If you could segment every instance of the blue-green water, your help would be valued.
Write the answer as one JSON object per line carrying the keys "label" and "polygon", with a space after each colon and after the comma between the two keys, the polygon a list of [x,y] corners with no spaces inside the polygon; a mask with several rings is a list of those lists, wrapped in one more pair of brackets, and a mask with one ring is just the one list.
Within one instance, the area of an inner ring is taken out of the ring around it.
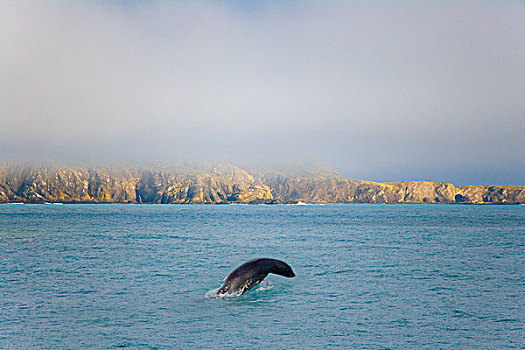
{"label": "blue-green water", "polygon": [[[0,205],[0,349],[137,348],[141,349],[202,348],[280,348],[287,349],[328,348],[399,349],[414,348],[496,349],[525,347],[525,206],[384,205],[239,206],[157,205]],[[297,277],[291,279],[270,275],[266,283],[242,296],[229,299],[205,299],[206,293],[220,286],[223,279],[238,265],[254,257],[272,257],[284,260],[293,267]]]}

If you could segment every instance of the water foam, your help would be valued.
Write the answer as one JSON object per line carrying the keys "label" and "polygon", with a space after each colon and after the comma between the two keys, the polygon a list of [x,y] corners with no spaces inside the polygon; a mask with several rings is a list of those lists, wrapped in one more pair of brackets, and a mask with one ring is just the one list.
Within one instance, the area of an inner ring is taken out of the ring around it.
{"label": "water foam", "polygon": [[[243,295],[242,290],[240,290],[234,293],[228,293],[218,294],[218,292],[220,288],[218,288],[207,291],[204,296],[205,299],[230,298],[235,298],[240,296]],[[257,286],[257,288],[252,289],[257,292],[262,291],[270,290],[273,289],[273,284],[269,281],[265,279]]]}
{"label": "water foam", "polygon": [[257,289],[257,291],[264,291],[273,289],[273,284],[269,281],[265,279],[259,285]]}
{"label": "water foam", "polygon": [[240,291],[233,293],[226,293],[218,294],[219,288],[214,289],[210,290],[209,291],[205,293],[205,299],[227,298],[233,298],[242,295],[242,292]]}

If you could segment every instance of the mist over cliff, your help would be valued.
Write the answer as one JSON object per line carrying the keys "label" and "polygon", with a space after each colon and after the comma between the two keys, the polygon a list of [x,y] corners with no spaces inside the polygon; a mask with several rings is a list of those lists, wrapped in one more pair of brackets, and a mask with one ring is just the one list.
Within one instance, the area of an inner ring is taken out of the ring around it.
{"label": "mist over cliff", "polygon": [[207,0],[185,1],[42,1],[0,1],[0,161],[54,161],[77,165],[168,163],[179,158],[189,159],[227,157],[237,164],[252,162],[269,165],[318,159],[346,176],[381,181],[419,180],[448,181],[458,184],[523,184],[525,137],[525,8],[522,1],[406,1],[388,0],[366,1],[239,1]]}
{"label": "mist over cliff", "polygon": [[218,204],[239,203],[254,204],[313,203],[460,203],[483,204],[525,204],[525,186],[457,186],[443,182],[410,181],[394,183],[381,183],[345,178],[337,172],[322,166],[290,169],[286,171],[262,170],[249,171],[230,164],[218,164],[210,167],[152,168],[98,168],[6,166],[0,168],[0,203],[11,203],[15,202],[36,203],[56,202],[65,203],[152,203],[175,204]]}

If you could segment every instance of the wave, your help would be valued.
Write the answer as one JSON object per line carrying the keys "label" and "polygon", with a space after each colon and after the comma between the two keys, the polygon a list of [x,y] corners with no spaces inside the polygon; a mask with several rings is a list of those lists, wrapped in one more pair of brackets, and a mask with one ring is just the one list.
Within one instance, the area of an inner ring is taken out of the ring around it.
{"label": "wave", "polygon": [[298,203],[290,204],[290,205],[307,206],[315,206],[313,205],[320,206],[325,205],[325,203],[308,203],[300,201],[296,202]]}

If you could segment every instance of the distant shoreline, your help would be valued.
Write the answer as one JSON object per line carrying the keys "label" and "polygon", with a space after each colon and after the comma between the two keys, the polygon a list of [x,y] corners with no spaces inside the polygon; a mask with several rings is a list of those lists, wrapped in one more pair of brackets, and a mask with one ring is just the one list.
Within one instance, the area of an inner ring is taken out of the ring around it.
{"label": "distant shoreline", "polygon": [[411,181],[383,183],[345,178],[334,170],[323,167],[300,169],[286,172],[274,170],[256,171],[245,170],[228,164],[224,166],[204,168],[119,168],[115,169],[95,168],[8,166],[0,167],[0,203],[20,203],[43,204],[47,203],[76,204],[112,203],[127,204],[265,204],[269,205],[290,204],[364,203],[377,204],[412,204],[416,203],[439,204],[525,204],[525,186],[456,186],[445,182]]}
{"label": "distant shoreline", "polygon": [[311,206],[334,205],[371,205],[378,206],[382,205],[395,206],[426,205],[435,206],[433,205],[466,206],[525,206],[525,203],[401,203],[366,203],[362,202],[330,203],[307,203],[303,204],[291,203],[266,203],[262,204],[250,203],[173,203],[130,203],[108,202],[58,202],[54,203],[40,202],[0,202],[0,206],[15,205],[35,205],[39,206],[44,205],[113,205],[120,205],[131,206],[135,205],[140,206],[148,205],[153,206],[215,206]]}
{"label": "distant shoreline", "polygon": [[364,204],[371,205],[394,205],[392,206],[401,205],[455,205],[478,206],[489,206],[493,205],[497,206],[518,205],[525,205],[525,203],[418,203],[412,202],[408,203],[404,202],[394,203],[381,203],[351,202],[328,202],[306,203],[301,204],[292,202],[288,203],[227,203],[223,202],[217,203],[157,203],[107,202],[37,202],[0,202],[0,205],[134,205],[141,206],[145,205],[162,206],[172,206],[184,205],[195,206],[199,205],[212,206],[234,206],[238,205],[253,206],[304,206],[341,205],[360,205]]}

